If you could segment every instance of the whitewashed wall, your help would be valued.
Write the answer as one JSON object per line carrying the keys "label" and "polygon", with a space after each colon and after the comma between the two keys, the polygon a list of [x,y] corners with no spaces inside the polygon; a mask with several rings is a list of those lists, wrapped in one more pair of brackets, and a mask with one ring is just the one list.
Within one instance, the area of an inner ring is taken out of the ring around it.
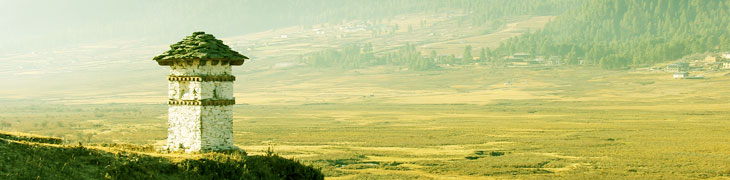
{"label": "whitewashed wall", "polygon": [[203,82],[193,81],[168,81],[168,99],[192,100],[213,99],[233,99],[233,81],[207,81]]}
{"label": "whitewashed wall", "polygon": [[233,99],[233,82],[231,81],[209,81],[207,82],[203,82],[201,83],[202,89],[206,90],[202,93],[202,99]]}
{"label": "whitewashed wall", "polygon": [[[169,117],[168,141],[165,148],[174,151],[197,152],[211,150],[227,150],[236,148],[233,144],[232,124],[233,114],[231,105],[224,106],[170,105],[168,113]],[[169,81],[168,86],[168,98],[174,100],[222,100],[233,99],[233,81]],[[171,75],[178,76],[200,76],[223,75],[231,75],[231,65],[212,65],[208,60],[205,65],[199,65],[199,61],[194,61],[192,65],[184,63],[176,63],[171,66]],[[179,146],[183,146],[182,150]]]}
{"label": "whitewashed wall", "polygon": [[198,100],[203,99],[202,95],[207,91],[212,91],[208,89],[204,89],[201,85],[201,82],[193,81],[168,81],[168,91],[169,89],[168,97],[169,99],[190,100]]}
{"label": "whitewashed wall", "polygon": [[203,106],[202,111],[202,138],[201,140],[204,148],[211,150],[225,150],[234,149],[233,143],[232,124],[232,106]]}
{"label": "whitewashed wall", "polygon": [[[202,146],[201,129],[201,106],[185,105],[175,105],[169,106],[168,113],[168,136],[166,148],[173,151],[195,152],[200,151]],[[183,149],[179,149],[182,145]]]}

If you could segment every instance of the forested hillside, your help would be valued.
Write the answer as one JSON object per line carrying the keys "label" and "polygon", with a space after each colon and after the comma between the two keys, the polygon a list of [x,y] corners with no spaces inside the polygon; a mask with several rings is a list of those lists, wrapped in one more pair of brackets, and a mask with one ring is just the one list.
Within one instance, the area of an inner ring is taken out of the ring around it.
{"label": "forested hillside", "polygon": [[[520,16],[531,16],[558,15],[572,8],[579,6],[582,1],[570,0],[533,0],[525,1],[491,0],[482,1],[466,0],[429,1],[398,0],[394,1],[364,1],[353,3],[359,5],[351,7],[344,4],[354,4],[345,2],[341,8],[323,12],[324,18],[329,22],[333,21],[361,19],[375,19],[375,24],[379,23],[377,19],[390,18],[399,14],[418,13],[440,13],[444,11],[455,12],[462,12],[454,18],[455,23],[446,27],[435,27],[431,26],[423,29],[441,28],[450,30],[452,34],[443,34],[439,36],[448,36],[458,34],[455,29],[470,29],[474,27],[489,27],[487,31],[477,28],[470,30],[480,35],[490,33],[506,24],[505,19],[514,18]],[[417,48],[418,44],[414,41],[422,41],[426,38],[418,37],[422,39],[411,39],[412,43],[407,43],[384,53],[374,53],[372,43],[359,43],[308,54],[300,57],[300,61],[314,67],[327,68],[331,67],[340,68],[361,68],[376,65],[392,65],[406,67],[412,70],[428,70],[436,68],[438,64],[472,64],[471,46],[465,45],[464,54],[445,54],[437,55],[435,51],[424,57]],[[486,61],[483,54],[479,62]],[[408,32],[412,33],[412,27],[408,27]],[[335,17],[329,15],[341,14]],[[482,54],[486,51],[482,49]]]}
{"label": "forested hillside", "polygon": [[689,54],[695,53],[725,51],[730,50],[730,1],[722,0],[705,0],[699,1],[677,0],[591,0],[577,9],[569,11],[557,18],[543,29],[511,39],[495,50],[498,54],[505,55],[517,52],[526,52],[538,55],[557,55],[566,57],[568,63],[577,64],[581,58],[590,63],[598,64],[602,67],[608,69],[621,69],[629,67],[638,67],[676,59]]}

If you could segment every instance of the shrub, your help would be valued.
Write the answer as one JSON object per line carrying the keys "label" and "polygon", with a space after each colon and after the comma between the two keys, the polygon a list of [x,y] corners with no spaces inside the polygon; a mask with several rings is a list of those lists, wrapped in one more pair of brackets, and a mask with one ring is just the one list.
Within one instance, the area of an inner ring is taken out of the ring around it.
{"label": "shrub", "polygon": [[481,158],[478,156],[466,156],[465,159],[471,160],[475,160]]}
{"label": "shrub", "polygon": [[490,156],[501,156],[505,154],[504,152],[498,151],[492,151],[491,153],[490,151]]}

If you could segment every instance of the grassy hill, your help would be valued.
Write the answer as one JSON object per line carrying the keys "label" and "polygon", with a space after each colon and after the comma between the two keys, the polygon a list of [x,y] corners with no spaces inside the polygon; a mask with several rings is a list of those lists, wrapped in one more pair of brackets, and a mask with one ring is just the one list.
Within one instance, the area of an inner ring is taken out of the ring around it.
{"label": "grassy hill", "polygon": [[179,154],[156,154],[151,146],[119,145],[98,145],[90,146],[61,144],[62,140],[56,138],[14,133],[0,132],[0,179],[324,179],[323,174],[318,170],[310,166],[304,165],[292,160],[283,158],[271,152],[260,156],[248,156],[244,152],[197,154],[185,158]]}

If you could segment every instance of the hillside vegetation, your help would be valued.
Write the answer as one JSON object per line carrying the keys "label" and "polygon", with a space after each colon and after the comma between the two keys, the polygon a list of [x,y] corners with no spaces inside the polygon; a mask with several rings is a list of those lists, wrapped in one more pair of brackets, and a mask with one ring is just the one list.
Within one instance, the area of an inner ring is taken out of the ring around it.
{"label": "hillside vegetation", "polygon": [[[361,24],[362,30],[370,31],[375,36],[358,41],[354,44],[348,44],[308,54],[300,57],[300,61],[311,66],[322,68],[360,68],[381,65],[392,65],[406,67],[412,70],[431,70],[436,69],[438,64],[467,64],[472,63],[472,43],[477,42],[475,50],[481,50],[480,58],[485,58],[485,48],[490,43],[497,43],[503,40],[493,39],[489,41],[480,40],[484,35],[496,34],[497,30],[508,31],[514,28],[505,28],[506,23],[512,23],[521,16],[535,16],[558,15],[580,4],[579,1],[569,0],[527,1],[506,1],[502,0],[474,1],[457,0],[447,1],[422,1],[400,0],[385,2],[393,5],[385,7],[401,7],[382,13],[375,13],[380,16],[360,16],[372,18],[384,18],[380,21],[376,20]],[[435,13],[442,11],[452,11],[456,13],[447,15],[448,19],[454,19],[449,23],[441,22],[437,19],[423,17],[419,18],[417,23],[410,23],[406,26],[389,26],[394,16],[382,16],[386,14],[397,12],[420,13]],[[383,44],[377,41],[376,36],[390,36],[385,42],[399,40],[395,34],[400,31],[404,31],[410,35],[414,35],[395,47],[391,47],[382,52]],[[449,46],[458,46],[459,52],[448,52]],[[447,37],[454,36],[458,38],[450,38],[433,41],[435,37]],[[423,56],[421,51],[427,51],[429,56]],[[439,30],[448,29],[447,33],[439,33]],[[443,45],[454,43],[449,41],[458,41],[456,45]],[[369,13],[383,11],[379,9]],[[406,3],[412,6],[401,6]],[[486,58],[480,61],[487,62]],[[360,2],[364,5],[369,4]]]}
{"label": "hillside vegetation", "polygon": [[258,156],[248,156],[243,152],[202,154],[196,159],[176,159],[171,155],[151,155],[152,148],[132,145],[122,145],[84,146],[80,144],[76,146],[60,144],[61,140],[56,138],[0,132],[0,179],[323,179],[323,175],[319,170],[279,156],[270,151],[264,155]]}
{"label": "hillside vegetation", "polygon": [[512,39],[500,46],[496,51],[504,55],[517,52],[525,52],[541,55],[557,55],[566,57],[569,64],[579,64],[579,59],[583,59],[590,63],[598,64],[607,69],[619,69],[627,67],[648,65],[677,59],[688,54],[712,51],[725,51],[730,50],[730,7],[730,1],[715,0],[699,1],[671,0],[591,0],[579,8],[567,12],[546,25],[544,29]]}

